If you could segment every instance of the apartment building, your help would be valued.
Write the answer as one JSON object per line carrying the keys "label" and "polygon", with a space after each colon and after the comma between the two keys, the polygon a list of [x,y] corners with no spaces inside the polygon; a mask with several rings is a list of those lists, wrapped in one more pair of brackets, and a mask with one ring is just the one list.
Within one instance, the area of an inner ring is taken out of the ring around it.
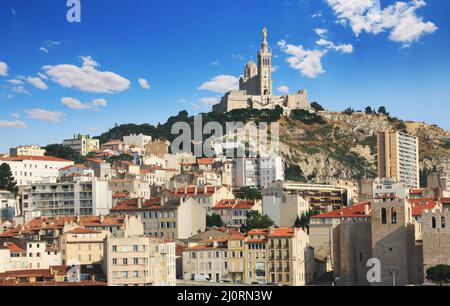
{"label": "apartment building", "polygon": [[238,158],[234,160],[233,167],[233,186],[240,187],[269,187],[275,182],[284,180],[284,171],[282,159],[280,156],[274,156],[272,157],[248,158]]}
{"label": "apartment building", "polygon": [[102,263],[104,253],[103,246],[103,241],[110,233],[106,231],[88,229],[81,227],[77,227],[63,233],[59,238],[59,245],[61,249],[62,263],[64,265],[97,265]]}
{"label": "apartment building", "polygon": [[151,195],[149,182],[144,180],[139,177],[129,177],[131,178],[119,179],[113,179],[108,183],[111,190],[113,194],[117,193],[126,192],[133,198],[141,197],[147,199],[149,199]]}
{"label": "apartment building", "polygon": [[222,221],[225,226],[238,228],[238,229],[247,224],[247,214],[251,211],[256,211],[262,214],[262,209],[261,200],[244,200],[235,199],[231,200],[223,200],[216,204],[212,209],[212,213],[220,216]]}
{"label": "apartment building", "polygon": [[266,284],[270,283],[283,285],[302,286],[311,283],[314,279],[315,262],[312,248],[309,245],[309,236],[300,229],[286,228],[278,228],[276,229],[259,229],[251,230],[246,236],[235,234],[210,240],[198,241],[195,245],[191,245],[183,251],[183,270],[185,279],[192,279],[199,276],[205,276],[214,281],[232,281],[243,282],[247,284]]}
{"label": "apartment building", "polygon": [[390,178],[404,183],[407,188],[418,188],[420,183],[419,178],[419,142],[418,138],[407,134],[398,132],[387,131],[379,134],[377,139],[378,155],[378,178]]}
{"label": "apartment building", "polygon": [[53,266],[61,265],[62,262],[61,257],[61,252],[56,249],[47,247],[45,241],[34,241],[17,238],[9,238],[5,241],[0,243],[0,272],[39,269],[47,269]]}
{"label": "apartment building", "polygon": [[9,153],[10,157],[29,156],[44,156],[46,152],[46,150],[37,145],[29,145],[27,146],[19,146],[15,148],[10,148]]}
{"label": "apartment building", "polygon": [[91,169],[93,169],[95,177],[105,180],[110,180],[114,177],[115,173],[115,172],[112,168],[110,163],[109,163],[104,160],[96,158],[86,158],[84,165]]}
{"label": "apartment building", "polygon": [[294,194],[287,193],[279,194],[275,193],[271,194],[266,193],[263,197],[262,202],[262,210],[264,214],[268,216],[274,221],[277,226],[282,227],[289,227],[294,225],[297,219],[303,215],[308,213],[309,209],[308,201],[304,199],[298,194],[294,193]]}
{"label": "apartment building", "polygon": [[377,178],[373,184],[373,198],[387,198],[385,197],[394,198],[406,199],[410,197],[410,188],[406,187],[404,182],[398,181],[388,178]]}
{"label": "apartment building", "polygon": [[231,186],[203,186],[199,187],[195,186],[193,187],[186,187],[177,189],[175,196],[179,198],[191,198],[195,200],[199,203],[205,208],[208,215],[212,215],[212,209],[215,204],[223,200],[235,199]]}
{"label": "apartment building", "polygon": [[112,207],[112,193],[108,186],[108,182],[89,177],[74,177],[61,179],[57,182],[51,183],[34,183],[22,192],[22,200],[23,212],[27,221],[39,215],[46,216],[78,216],[93,215],[98,216],[103,215],[107,215]]}
{"label": "apartment building", "polygon": [[19,214],[20,210],[16,196],[16,195],[8,191],[2,190],[0,190],[0,220],[7,220],[12,221],[14,217],[18,214]]}
{"label": "apartment building", "polygon": [[90,136],[88,135],[83,135],[79,134],[74,136],[72,139],[68,139],[63,141],[63,146],[69,147],[78,152],[83,156],[86,156],[88,153],[99,150],[99,140],[90,138]]}
{"label": "apartment building", "polygon": [[41,182],[43,180],[54,180],[59,177],[59,169],[63,168],[67,166],[74,165],[74,162],[54,157],[46,156],[20,156],[16,157],[0,157],[0,164],[5,163],[9,165],[13,174],[15,180],[18,186],[25,186]]}
{"label": "apartment building", "polygon": [[124,136],[123,139],[124,144],[128,146],[128,147],[133,146],[135,146],[139,148],[144,149],[146,145],[152,141],[152,137],[150,136],[145,135],[141,134],[137,135],[136,134],[132,134],[128,136]]}
{"label": "apartment building", "polygon": [[263,196],[275,196],[279,198],[287,194],[299,194],[304,200],[308,201],[309,209],[313,211],[328,212],[353,204],[353,197],[352,193],[348,192],[347,187],[338,187],[334,185],[322,184],[317,184],[294,182],[276,182],[270,187],[263,189]]}
{"label": "apartment building", "polygon": [[144,235],[144,228],[140,216],[128,218],[125,223],[124,230],[108,237],[104,242],[105,255],[103,264],[103,268],[107,277],[109,286],[176,286],[175,255],[175,243],[146,237]]}
{"label": "apartment building", "polygon": [[180,197],[180,198],[169,200],[167,198],[146,200],[142,198],[133,199],[119,203],[117,206],[111,209],[111,214],[116,215],[140,216],[144,225],[144,233],[148,236],[164,239],[187,239],[198,233],[206,230],[206,212],[203,206],[193,199]]}

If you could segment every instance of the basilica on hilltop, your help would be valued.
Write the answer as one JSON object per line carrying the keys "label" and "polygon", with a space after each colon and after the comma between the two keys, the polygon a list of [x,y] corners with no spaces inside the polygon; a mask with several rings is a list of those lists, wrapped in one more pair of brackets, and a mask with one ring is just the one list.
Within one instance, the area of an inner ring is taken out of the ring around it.
{"label": "basilica on hilltop", "polygon": [[277,106],[281,106],[287,114],[292,110],[297,109],[311,109],[306,90],[301,90],[294,94],[289,94],[285,96],[277,96],[273,94],[272,67],[272,51],[269,49],[267,39],[267,28],[263,28],[263,37],[262,48],[257,54],[258,64],[252,61],[247,62],[244,72],[244,76],[240,78],[239,85],[239,90],[233,90],[225,94],[220,103],[213,106],[213,111],[218,112],[228,112],[237,109],[273,109]]}

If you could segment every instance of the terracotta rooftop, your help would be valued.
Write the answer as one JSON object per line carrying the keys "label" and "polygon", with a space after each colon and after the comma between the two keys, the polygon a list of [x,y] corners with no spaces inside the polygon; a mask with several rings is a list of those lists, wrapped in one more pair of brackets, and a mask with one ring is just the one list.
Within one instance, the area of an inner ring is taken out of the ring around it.
{"label": "terracotta rooftop", "polygon": [[251,209],[255,205],[255,201],[253,200],[246,200],[233,199],[229,200],[223,200],[217,203],[213,208],[214,209]]}
{"label": "terracotta rooftop", "polygon": [[26,160],[31,161],[29,160],[38,161],[44,161],[63,162],[72,162],[72,161],[55,157],[49,156],[18,156],[16,157],[0,157],[0,160],[5,161],[22,161]]}
{"label": "terracotta rooftop", "polygon": [[68,234],[97,234],[102,232],[98,231],[97,231],[89,229],[79,227],[72,230],[65,232]]}
{"label": "terracotta rooftop", "polygon": [[[312,217],[313,219],[328,218],[351,218],[366,217],[370,217],[370,212],[371,202],[366,202],[368,203],[364,203],[356,204],[352,206],[337,210],[331,212],[318,215]],[[369,208],[369,214],[366,214],[366,209]]]}

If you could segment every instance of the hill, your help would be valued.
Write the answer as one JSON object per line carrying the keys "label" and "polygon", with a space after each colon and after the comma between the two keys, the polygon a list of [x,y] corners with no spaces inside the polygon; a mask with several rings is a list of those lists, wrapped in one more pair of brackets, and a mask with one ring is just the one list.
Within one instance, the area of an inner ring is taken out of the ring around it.
{"label": "hill", "polygon": [[[223,123],[231,121],[251,121],[280,122],[280,129],[281,151],[287,167],[301,172],[299,176],[305,179],[312,179],[318,177],[338,177],[346,179],[358,179],[364,177],[375,177],[377,172],[376,165],[377,158],[376,145],[376,133],[389,129],[399,130],[417,136],[420,142],[420,164],[422,181],[430,171],[443,171],[450,174],[450,133],[437,126],[419,122],[405,121],[383,114],[356,112],[336,112],[320,111],[318,115],[311,115],[302,111],[293,112],[290,117],[283,117],[281,110],[276,110],[237,110],[227,114],[211,113],[205,113],[203,119],[204,123],[211,121],[217,121]],[[124,135],[144,133],[155,138],[162,138],[172,141],[175,136],[171,134],[172,123],[183,121],[193,125],[193,117],[188,115],[187,111],[182,111],[176,116],[170,118],[166,123],[155,126],[147,124],[140,125],[130,124],[118,126],[97,137],[103,143],[111,139],[121,139]]]}

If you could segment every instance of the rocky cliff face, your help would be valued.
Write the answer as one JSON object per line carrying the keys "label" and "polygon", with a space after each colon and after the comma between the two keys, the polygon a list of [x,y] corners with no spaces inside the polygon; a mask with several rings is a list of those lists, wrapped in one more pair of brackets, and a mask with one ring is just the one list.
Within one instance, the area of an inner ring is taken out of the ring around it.
{"label": "rocky cliff face", "polygon": [[433,171],[443,171],[450,174],[450,133],[436,126],[415,122],[406,122],[380,114],[355,113],[350,115],[342,113],[328,112],[322,112],[321,116],[326,120],[326,124],[316,124],[310,125],[288,118],[284,118],[280,121],[281,127],[280,133],[282,154],[288,165],[299,165],[306,177],[339,177],[349,179],[357,179],[363,177],[375,177],[377,172],[376,143],[376,136],[379,132],[389,129],[403,131],[418,137],[420,142],[420,166],[423,174]]}

